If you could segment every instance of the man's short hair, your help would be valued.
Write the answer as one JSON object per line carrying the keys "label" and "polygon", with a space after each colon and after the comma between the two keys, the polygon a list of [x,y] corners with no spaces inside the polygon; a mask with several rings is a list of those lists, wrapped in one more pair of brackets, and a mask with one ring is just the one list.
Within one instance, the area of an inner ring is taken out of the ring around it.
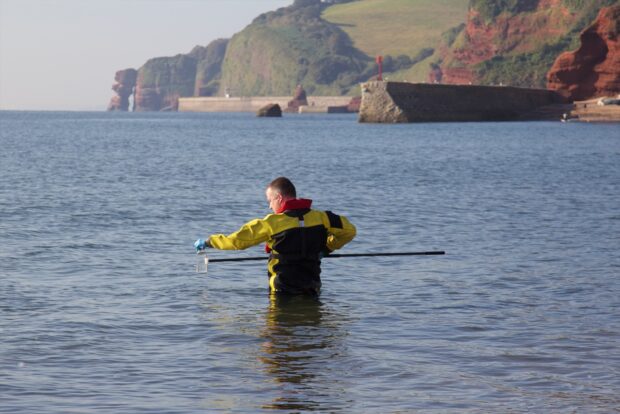
{"label": "man's short hair", "polygon": [[277,193],[284,197],[291,198],[296,198],[296,190],[293,184],[288,178],[284,177],[278,177],[271,182],[268,187]]}

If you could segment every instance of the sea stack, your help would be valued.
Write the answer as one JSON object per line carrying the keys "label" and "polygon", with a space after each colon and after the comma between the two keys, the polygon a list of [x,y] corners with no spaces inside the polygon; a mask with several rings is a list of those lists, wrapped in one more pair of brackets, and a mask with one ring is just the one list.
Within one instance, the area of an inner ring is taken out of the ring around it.
{"label": "sea stack", "polygon": [[129,107],[129,98],[133,95],[137,77],[137,71],[132,68],[117,71],[115,75],[115,82],[111,88],[118,94],[112,97],[107,108],[108,111],[128,111]]}

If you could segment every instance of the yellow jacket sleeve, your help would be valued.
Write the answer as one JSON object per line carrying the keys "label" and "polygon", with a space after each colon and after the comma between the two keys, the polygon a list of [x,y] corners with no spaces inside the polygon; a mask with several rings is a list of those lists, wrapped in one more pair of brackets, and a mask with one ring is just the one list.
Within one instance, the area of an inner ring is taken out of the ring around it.
{"label": "yellow jacket sleeve", "polygon": [[229,235],[219,234],[211,235],[208,240],[210,244],[213,248],[224,250],[242,250],[266,241],[271,237],[271,228],[266,220],[256,219],[245,224],[236,232]]}
{"label": "yellow jacket sleeve", "polygon": [[328,229],[327,248],[331,251],[342,248],[346,244],[354,238],[356,234],[356,229],[354,225],[344,216],[340,216],[342,224],[342,228],[330,226]]}

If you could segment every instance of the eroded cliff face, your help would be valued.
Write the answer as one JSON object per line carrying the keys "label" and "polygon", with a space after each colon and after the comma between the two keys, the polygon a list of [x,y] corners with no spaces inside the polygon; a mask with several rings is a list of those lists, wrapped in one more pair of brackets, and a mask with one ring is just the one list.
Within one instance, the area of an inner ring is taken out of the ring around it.
{"label": "eroded cliff face", "polygon": [[541,1],[536,9],[530,12],[520,13],[513,15],[501,15],[491,22],[486,22],[475,9],[470,9],[465,29],[465,44],[461,47],[453,50],[453,54],[444,67],[443,76],[446,83],[463,84],[477,81],[475,65],[499,55],[529,51],[537,39],[546,39],[561,36],[565,31],[566,20],[570,18],[570,13],[562,6],[560,0],[551,0],[549,1]]}
{"label": "eroded cliff face", "polygon": [[486,1],[472,1],[464,30],[450,47],[442,49],[438,63],[434,66],[429,75],[429,79],[451,84],[500,84],[527,87],[544,87],[546,82],[546,74],[556,56],[568,47],[571,41],[592,18],[584,20],[584,16],[593,15],[592,10],[598,11],[605,0],[585,0],[582,6],[576,8],[570,0],[532,0],[515,2],[512,8],[498,6],[498,14],[490,16],[482,11],[487,4],[502,3],[497,0]]}
{"label": "eroded cliff face", "polygon": [[219,79],[221,72],[221,66],[228,42],[225,38],[212,41],[207,47],[197,46],[188,54],[181,54],[171,57],[162,57],[151,59],[138,69],[128,69],[117,72],[115,77],[116,83],[111,88],[118,94],[111,98],[108,110],[128,111],[129,107],[129,99],[134,93],[134,111],[155,111],[178,110],[178,97],[207,96],[216,92],[219,87]]}
{"label": "eroded cliff face", "polygon": [[151,59],[139,69],[135,93],[135,111],[145,111],[178,110],[178,97],[183,96],[193,96],[196,74],[197,60],[189,55],[178,55],[176,56]]}
{"label": "eroded cliff face", "polygon": [[210,43],[207,47],[196,46],[190,53],[197,61],[196,75],[194,92],[194,96],[210,96],[215,94],[219,88],[219,80],[221,73],[221,68],[228,44],[229,39],[218,39]]}
{"label": "eroded cliff face", "polygon": [[129,107],[129,98],[133,95],[137,77],[137,71],[132,68],[117,71],[115,75],[115,82],[111,88],[117,93],[109,102],[107,110],[110,111],[128,111]]}
{"label": "eroded cliff face", "polygon": [[620,93],[620,43],[618,37],[620,30],[620,4],[614,6],[601,9],[595,22],[581,33],[580,38],[581,45],[576,51],[561,53],[547,75],[548,82],[546,87],[557,91],[570,100],[584,100],[595,97],[604,96],[610,96]]}

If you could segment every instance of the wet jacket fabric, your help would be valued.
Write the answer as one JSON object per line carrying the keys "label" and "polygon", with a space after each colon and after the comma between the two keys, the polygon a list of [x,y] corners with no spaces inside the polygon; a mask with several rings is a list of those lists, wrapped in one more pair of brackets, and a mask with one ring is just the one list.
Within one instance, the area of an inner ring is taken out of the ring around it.
{"label": "wet jacket fabric", "polygon": [[209,241],[213,248],[228,250],[243,249],[266,242],[266,249],[270,254],[268,265],[269,284],[272,291],[280,293],[318,293],[321,287],[320,272],[320,253],[327,254],[342,247],[355,237],[356,230],[346,217],[327,211],[314,210],[310,208],[312,201],[304,198],[285,201],[281,212],[267,215],[264,219],[255,219],[245,224],[236,232],[229,235],[218,234],[210,236]]}

